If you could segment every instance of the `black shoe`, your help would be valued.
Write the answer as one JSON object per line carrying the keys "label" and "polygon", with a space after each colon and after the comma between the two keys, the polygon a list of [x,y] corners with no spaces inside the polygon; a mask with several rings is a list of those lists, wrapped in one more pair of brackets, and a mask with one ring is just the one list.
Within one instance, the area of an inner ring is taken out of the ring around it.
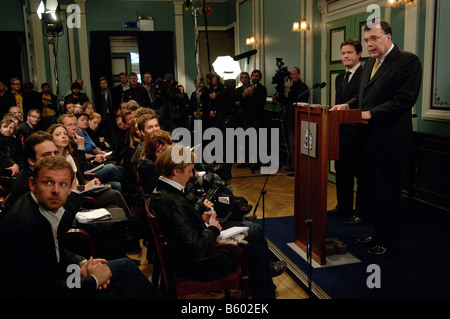
{"label": "black shoe", "polygon": [[[327,213],[328,216],[344,216],[343,212],[341,212],[341,211],[337,209],[339,208],[333,208],[335,209],[328,210]],[[347,215],[348,216],[351,214]]]}
{"label": "black shoe", "polygon": [[272,277],[276,277],[280,275],[285,271],[286,267],[287,266],[285,261],[281,260],[280,261],[272,262],[270,266],[271,270],[271,275]]}
{"label": "black shoe", "polygon": [[344,225],[353,225],[358,223],[361,222],[361,218],[359,217],[354,216],[350,217],[346,219],[341,223]]}
{"label": "black shoe", "polygon": [[390,253],[390,249],[387,248],[387,247],[379,245],[375,245],[375,246],[368,250],[367,254],[370,256],[375,257],[382,257],[387,255]]}
{"label": "black shoe", "polygon": [[369,237],[358,238],[357,241],[358,244],[366,245],[369,244],[373,244],[375,240],[373,236],[367,236]]}

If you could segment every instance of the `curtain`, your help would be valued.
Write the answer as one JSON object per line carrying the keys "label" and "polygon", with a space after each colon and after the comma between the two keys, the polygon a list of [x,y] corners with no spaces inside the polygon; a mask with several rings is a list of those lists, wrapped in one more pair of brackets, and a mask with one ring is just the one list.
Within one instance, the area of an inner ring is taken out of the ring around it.
{"label": "curtain", "polygon": [[[0,81],[4,82],[9,88],[10,79],[16,77],[20,79],[24,82],[22,71],[22,49],[20,45],[19,38],[23,38],[23,41],[25,41],[25,35],[23,32],[9,31],[0,31],[0,37],[2,40],[2,48],[0,51]],[[23,54],[27,54],[24,51]]]}
{"label": "curtain", "polygon": [[174,75],[174,57],[173,32],[169,31],[161,31],[155,32],[149,31],[137,32],[139,48],[140,68],[141,74],[149,71],[152,75],[153,80],[164,76],[165,73],[170,73]]}
{"label": "curtain", "polygon": [[109,38],[112,32],[104,31],[91,31],[90,34],[90,52],[89,57],[91,82],[94,94],[94,104],[101,104],[101,98],[99,84],[99,77],[106,77],[111,86],[112,84],[112,69],[110,51],[110,42]]}

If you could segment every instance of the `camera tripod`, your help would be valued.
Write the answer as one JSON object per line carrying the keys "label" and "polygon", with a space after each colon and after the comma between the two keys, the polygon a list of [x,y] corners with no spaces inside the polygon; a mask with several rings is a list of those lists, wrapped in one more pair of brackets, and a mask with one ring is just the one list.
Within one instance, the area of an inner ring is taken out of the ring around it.
{"label": "camera tripod", "polygon": [[[287,98],[284,94],[283,89],[277,88],[277,92],[274,100],[272,104],[273,105],[272,112],[274,113],[277,105],[280,105],[279,119],[281,126],[281,132],[283,140],[285,145],[287,157],[284,166],[284,168],[291,166],[293,169],[294,162],[294,158],[293,154],[295,147],[295,141],[292,123],[289,120],[289,106]],[[293,115],[291,115],[291,120],[294,120]]]}

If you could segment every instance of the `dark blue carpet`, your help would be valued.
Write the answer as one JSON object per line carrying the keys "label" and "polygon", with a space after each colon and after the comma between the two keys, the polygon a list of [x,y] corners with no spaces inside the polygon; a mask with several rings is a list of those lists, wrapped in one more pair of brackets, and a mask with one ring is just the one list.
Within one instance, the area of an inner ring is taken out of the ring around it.
{"label": "dark blue carpet", "polygon": [[[312,280],[333,299],[409,299],[413,298],[430,299],[450,298],[450,240],[449,242],[450,213],[421,204],[416,203],[407,205],[402,213],[402,222],[400,239],[398,251],[382,258],[370,257],[366,255],[368,247],[356,244],[356,238],[370,234],[371,229],[370,225],[366,223],[354,226],[345,226],[341,224],[341,217],[328,217],[327,228],[327,238],[335,237],[347,244],[349,252],[361,261],[360,263],[338,266],[312,269]],[[286,244],[293,242],[293,217],[281,217],[265,219],[265,231],[267,238],[306,274],[310,273],[307,262]],[[367,278],[372,274],[367,272],[367,267],[372,264],[379,265],[381,272],[381,287],[369,289],[366,283]]]}

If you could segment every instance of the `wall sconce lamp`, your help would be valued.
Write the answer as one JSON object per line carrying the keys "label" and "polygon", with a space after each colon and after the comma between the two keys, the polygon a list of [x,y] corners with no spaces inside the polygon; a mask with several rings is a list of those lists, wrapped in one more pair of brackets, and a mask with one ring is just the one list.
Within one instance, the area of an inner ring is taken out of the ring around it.
{"label": "wall sconce lamp", "polygon": [[414,0],[387,0],[387,7],[396,7],[402,5],[402,4],[407,5],[407,4],[410,5],[414,4]]}
{"label": "wall sconce lamp", "polygon": [[293,32],[310,31],[310,25],[307,23],[306,18],[305,16],[301,21],[300,23],[298,18],[294,21],[292,29],[292,33]]}
{"label": "wall sconce lamp", "polygon": [[258,43],[258,41],[256,40],[254,35],[252,34],[247,38],[246,39],[246,45],[247,45],[251,46],[255,44],[257,45]]}

